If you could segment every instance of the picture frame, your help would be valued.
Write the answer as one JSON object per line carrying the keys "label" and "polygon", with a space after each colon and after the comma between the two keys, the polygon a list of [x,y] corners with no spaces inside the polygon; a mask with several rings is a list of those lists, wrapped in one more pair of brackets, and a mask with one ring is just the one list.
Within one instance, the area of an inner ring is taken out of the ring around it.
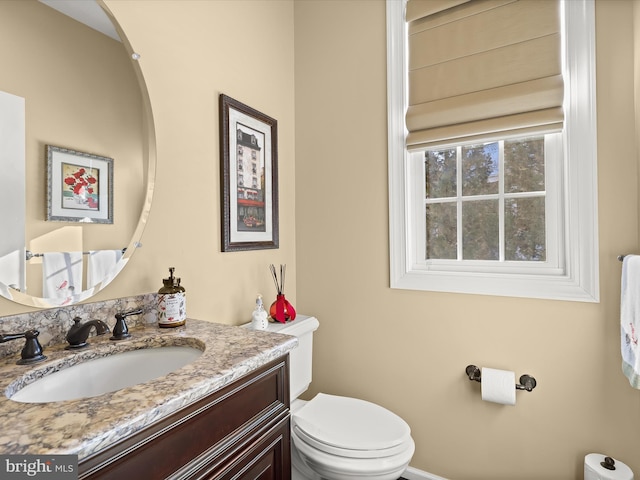
{"label": "picture frame", "polygon": [[279,248],[278,175],[277,121],[270,117],[224,94],[219,96],[220,134],[222,248],[224,252]]}
{"label": "picture frame", "polygon": [[105,157],[46,144],[47,172],[47,221],[113,224],[113,159]]}

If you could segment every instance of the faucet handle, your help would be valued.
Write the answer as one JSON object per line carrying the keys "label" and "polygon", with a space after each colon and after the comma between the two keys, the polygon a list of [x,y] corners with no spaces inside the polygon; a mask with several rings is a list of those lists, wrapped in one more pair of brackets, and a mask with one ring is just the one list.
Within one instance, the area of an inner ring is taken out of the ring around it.
{"label": "faucet handle", "polygon": [[129,316],[141,314],[144,310],[141,308],[126,312],[120,312],[115,315],[116,323],[113,328],[113,335],[109,340],[121,340],[127,338],[131,336],[128,332],[128,327],[124,319]]}
{"label": "faucet handle", "polygon": [[40,332],[37,330],[28,330],[25,334],[26,341],[24,347],[21,352],[21,359],[17,361],[17,364],[22,365],[30,364],[42,361],[48,358],[43,353],[43,349],[37,338]]}
{"label": "faucet handle", "polygon": [[127,312],[121,312],[115,315],[116,319],[119,317],[125,318],[134,315],[138,315],[143,313],[143,309],[141,308],[136,308],[138,309],[134,309]]}
{"label": "faucet handle", "polygon": [[34,329],[35,330],[29,330],[23,333],[0,335],[0,343],[22,338],[26,339],[25,345],[21,352],[21,359],[16,362],[19,365],[25,365],[35,363],[46,359],[47,358],[43,353],[43,349],[37,338],[40,332]]}

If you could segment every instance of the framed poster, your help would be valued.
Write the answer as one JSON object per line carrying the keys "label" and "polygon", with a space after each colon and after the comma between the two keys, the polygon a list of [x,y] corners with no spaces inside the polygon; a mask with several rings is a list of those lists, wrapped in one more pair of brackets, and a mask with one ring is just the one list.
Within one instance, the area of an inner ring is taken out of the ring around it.
{"label": "framed poster", "polygon": [[270,117],[221,93],[220,98],[220,125],[222,217],[222,248],[223,252],[275,248],[279,248],[277,149],[277,121]]}
{"label": "framed poster", "polygon": [[54,221],[113,224],[113,159],[54,146],[46,145],[47,165],[47,221]]}

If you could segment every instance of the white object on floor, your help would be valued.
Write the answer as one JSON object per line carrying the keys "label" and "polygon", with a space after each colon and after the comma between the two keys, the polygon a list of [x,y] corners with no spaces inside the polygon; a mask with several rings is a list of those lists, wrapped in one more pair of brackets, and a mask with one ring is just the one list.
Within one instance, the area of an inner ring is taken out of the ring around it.
{"label": "white object on floor", "polygon": [[[584,480],[634,480],[634,475],[630,468],[624,463],[601,454],[592,453],[585,456],[584,467]],[[614,466],[613,470],[606,468],[605,465]]]}

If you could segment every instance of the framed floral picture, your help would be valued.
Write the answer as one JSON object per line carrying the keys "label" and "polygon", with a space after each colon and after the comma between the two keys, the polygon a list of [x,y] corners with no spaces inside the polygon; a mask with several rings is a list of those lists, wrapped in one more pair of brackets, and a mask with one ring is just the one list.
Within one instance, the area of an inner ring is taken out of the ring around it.
{"label": "framed floral picture", "polygon": [[279,248],[278,198],[277,139],[277,121],[270,117],[221,93],[220,98],[220,126],[222,217],[222,252],[249,250]]}
{"label": "framed floral picture", "polygon": [[96,155],[54,146],[46,145],[48,190],[47,199],[47,221],[56,221],[113,224],[113,159]]}

